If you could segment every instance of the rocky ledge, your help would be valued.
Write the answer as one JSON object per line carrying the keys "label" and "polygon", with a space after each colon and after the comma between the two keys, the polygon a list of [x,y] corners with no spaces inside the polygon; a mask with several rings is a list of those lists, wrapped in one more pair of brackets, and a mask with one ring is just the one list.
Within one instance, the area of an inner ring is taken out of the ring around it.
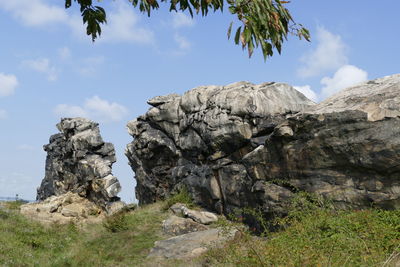
{"label": "rocky ledge", "polygon": [[197,204],[220,213],[231,213],[235,208],[248,207],[260,208],[267,214],[285,213],[287,203],[296,192],[303,191],[329,197],[339,206],[362,208],[373,206],[385,208],[400,208],[400,134],[399,104],[400,100],[400,75],[393,75],[349,88],[319,104],[315,104],[289,85],[280,83],[266,83],[259,85],[243,82],[222,86],[206,86],[193,89],[180,96],[175,94],[153,98],[147,102],[152,106],[146,114],[128,123],[128,131],[134,138],[125,151],[137,179],[136,195],[140,204],[149,203],[165,198],[182,187],[187,188]]}

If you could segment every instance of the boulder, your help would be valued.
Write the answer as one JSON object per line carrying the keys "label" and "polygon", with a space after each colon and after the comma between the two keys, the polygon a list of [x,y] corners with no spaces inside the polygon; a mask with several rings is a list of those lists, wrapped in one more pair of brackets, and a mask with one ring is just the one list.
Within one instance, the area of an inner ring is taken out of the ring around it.
{"label": "boulder", "polygon": [[[116,160],[114,146],[110,143],[103,142],[97,123],[83,118],[64,118],[56,125],[60,133],[51,136],[49,144],[44,146],[44,150],[47,152],[45,176],[40,186],[37,190],[37,200],[41,201],[51,196],[58,196],[70,192],[75,193],[82,197],[86,198],[104,208],[110,203],[119,200],[117,195],[121,188],[117,178],[112,175],[112,165]],[[76,213],[67,212],[71,215]]]}
{"label": "boulder", "polygon": [[184,218],[173,215],[167,219],[163,221],[162,226],[163,232],[168,235],[172,235],[175,236],[184,234],[192,232],[203,231],[209,229],[204,225],[199,223],[192,220],[193,219]]}
{"label": "boulder", "polygon": [[186,208],[186,205],[181,203],[176,203],[172,205],[169,209],[174,214],[181,217],[183,216],[182,211],[183,208]]}
{"label": "boulder", "polygon": [[218,221],[218,219],[217,215],[211,212],[198,210],[189,209],[185,204],[180,203],[176,203],[169,208],[176,216],[185,217],[189,218],[198,223],[206,225],[211,223],[214,222]]}
{"label": "boulder", "polygon": [[189,209],[186,207],[182,207],[182,213],[184,216],[189,218],[198,223],[206,225],[211,223],[214,222],[218,221],[218,218],[216,214],[210,212],[204,211],[200,211]]}
{"label": "boulder", "polygon": [[237,231],[238,230],[234,230],[224,231],[221,229],[216,228],[203,231],[194,232],[186,234],[173,237],[168,239],[155,242],[155,246],[151,250],[148,256],[149,258],[160,259],[181,259],[185,260],[197,257],[205,252],[209,249],[214,247],[221,246],[229,240],[233,239]]}

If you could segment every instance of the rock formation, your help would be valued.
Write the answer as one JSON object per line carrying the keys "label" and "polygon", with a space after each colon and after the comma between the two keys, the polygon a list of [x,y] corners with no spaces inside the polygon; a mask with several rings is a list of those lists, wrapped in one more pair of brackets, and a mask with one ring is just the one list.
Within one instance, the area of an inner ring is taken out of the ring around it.
{"label": "rock formation", "polygon": [[284,213],[287,201],[298,191],[305,191],[331,198],[339,205],[361,208],[373,205],[385,208],[400,208],[400,118],[400,75],[394,75],[349,88],[319,104],[315,104],[288,85],[280,83],[266,83],[259,85],[244,82],[223,86],[209,86],[192,89],[181,96],[175,94],[153,98],[147,102],[152,106],[146,114],[128,123],[128,131],[135,139],[127,146],[126,153],[137,179],[136,196],[140,203],[150,203],[167,196],[185,186],[198,204],[211,210],[227,213],[242,207],[260,207],[266,213]]}
{"label": "rock formation", "polygon": [[252,187],[259,178],[252,178],[243,163],[243,157],[262,145],[277,125],[285,121],[286,116],[304,109],[314,104],[303,95],[287,84],[277,83],[266,83],[259,85],[243,82],[224,86],[212,86],[195,88],[180,96],[174,94],[151,99],[147,102],[153,106],[146,114],[128,123],[129,132],[135,140],[127,146],[126,154],[136,175],[137,184],[136,196],[140,203],[150,203],[166,197],[173,191],[185,185],[198,203],[212,210],[222,211],[230,207],[246,206],[253,201]]}
{"label": "rock formation", "polygon": [[112,202],[120,199],[116,196],[120,190],[120,185],[116,177],[112,175],[111,165],[116,161],[114,146],[110,143],[105,143],[100,135],[98,124],[87,119],[81,118],[64,118],[57,126],[60,133],[51,136],[49,144],[44,146],[44,150],[47,152],[45,177],[37,191],[37,200],[44,200],[51,196],[58,196],[70,192],[75,193],[95,203],[104,209]]}

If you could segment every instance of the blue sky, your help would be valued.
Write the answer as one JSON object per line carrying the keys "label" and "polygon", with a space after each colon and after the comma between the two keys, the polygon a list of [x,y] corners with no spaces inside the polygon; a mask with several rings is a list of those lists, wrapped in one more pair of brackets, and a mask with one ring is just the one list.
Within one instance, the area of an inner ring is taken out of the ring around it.
{"label": "blue sky", "polygon": [[128,5],[128,0],[104,1],[100,3],[108,12],[108,25],[104,26],[102,37],[94,43],[86,35],[79,16],[77,4],[68,10],[64,10],[62,0],[0,0],[0,149],[0,196],[13,196],[17,194],[26,199],[35,199],[36,189],[44,176],[45,154],[42,147],[51,135],[57,132],[55,125],[61,117],[76,116],[85,116],[99,122],[104,140],[115,144],[118,161],[113,168],[123,187],[120,196],[127,202],[135,201],[133,174],[123,153],[126,145],[132,140],[125,128],[126,122],[147,111],[146,99],[170,93],[180,93],[201,85],[221,85],[244,80],[256,83],[271,81],[286,82],[293,85],[317,102],[347,86],[370,79],[398,73],[400,64],[400,55],[398,51],[400,43],[398,13],[400,1],[343,0],[329,1],[294,0],[287,6],[296,20],[311,30],[312,42],[300,41],[291,36],[285,44],[281,55],[277,54],[265,62],[259,50],[250,58],[226,36],[228,25],[234,18],[228,12],[211,14],[207,17],[196,17],[192,20],[185,14],[170,13],[164,5],[149,18]]}

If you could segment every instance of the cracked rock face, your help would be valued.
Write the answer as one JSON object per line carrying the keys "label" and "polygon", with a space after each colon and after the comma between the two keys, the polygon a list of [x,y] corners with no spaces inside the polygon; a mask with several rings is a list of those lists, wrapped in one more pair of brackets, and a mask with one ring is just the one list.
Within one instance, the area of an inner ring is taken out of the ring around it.
{"label": "cracked rock face", "polygon": [[153,98],[147,102],[152,106],[146,114],[128,123],[128,131],[135,139],[127,146],[126,153],[137,179],[136,196],[140,203],[150,203],[168,196],[185,185],[198,204],[211,210],[223,213],[231,213],[235,208],[248,207],[260,208],[267,214],[284,214],[288,203],[295,192],[302,191],[314,193],[331,198],[337,205],[345,207],[364,208],[373,205],[385,208],[400,208],[400,112],[400,75],[393,75],[348,88],[319,104],[314,103],[288,85],[280,83],[266,83],[259,85],[244,82],[223,86],[212,86],[195,88],[180,96],[176,94]]}
{"label": "cracked rock face", "polygon": [[49,144],[44,146],[44,149],[47,153],[45,177],[37,191],[37,200],[43,200],[53,195],[58,196],[70,192],[75,193],[94,202],[104,208],[110,202],[120,200],[117,196],[121,188],[117,178],[112,175],[112,164],[116,161],[115,152],[113,144],[104,142],[99,131],[98,124],[87,119],[81,118],[64,118],[56,125],[60,133],[51,136]]}

